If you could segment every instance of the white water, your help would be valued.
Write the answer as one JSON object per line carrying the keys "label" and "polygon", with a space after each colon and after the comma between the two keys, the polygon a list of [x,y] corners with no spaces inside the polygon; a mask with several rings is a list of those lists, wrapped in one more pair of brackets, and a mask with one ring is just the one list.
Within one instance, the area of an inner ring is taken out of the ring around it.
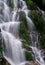
{"label": "white water", "polygon": [[36,32],[32,32],[30,33],[31,41],[32,43],[30,47],[31,47],[35,56],[35,60],[41,65],[45,65],[43,58],[41,54],[41,50],[39,48],[39,39],[38,41],[39,34]]}
{"label": "white water", "polygon": [[44,65],[44,61],[42,55],[41,57],[41,52],[37,47],[33,47],[31,46],[32,49],[35,55],[35,58],[37,62],[41,65]]}
{"label": "white water", "polygon": [[2,35],[5,41],[4,48],[4,56],[8,57],[10,60],[11,61],[15,63],[16,65],[21,63],[22,62],[26,61],[25,60],[24,53],[23,54],[22,44],[20,40],[15,38],[13,35],[5,31],[2,31]]}
{"label": "white water", "polygon": [[[33,24],[32,20],[28,17],[29,10],[27,9],[27,6],[26,7],[25,6],[23,7],[24,8],[24,10],[23,9],[21,11],[23,11],[26,14],[27,24],[28,24],[29,29],[31,31],[30,37],[31,37],[31,42],[32,42],[31,46],[30,46],[32,49],[35,56],[35,59],[40,65],[45,65],[44,60],[43,60],[43,57],[41,56],[41,51],[38,49],[38,46],[39,46],[38,36],[40,36],[38,34],[34,32],[34,34],[32,34],[33,29],[35,28],[34,24]],[[22,2],[23,4],[25,3]],[[26,4],[25,4],[26,5]],[[24,7],[25,7],[25,8]]]}
{"label": "white water", "polygon": [[[16,20],[17,11],[18,7],[17,8],[18,2],[18,0],[13,0],[14,4],[14,7],[12,11],[10,13],[10,9],[7,3],[7,0],[0,0],[0,3],[1,7],[0,5],[1,9],[3,4],[3,13],[0,17],[1,20],[0,23],[1,21],[0,25],[2,36],[3,40],[4,39],[3,43],[4,41],[3,46],[4,48],[3,55],[8,62],[12,65],[24,65],[25,63],[25,55],[22,47],[22,43],[19,37],[19,30],[18,32],[19,28],[20,22]],[[1,19],[1,16],[3,16],[3,19]]]}
{"label": "white water", "polygon": [[0,24],[0,28],[1,28],[6,31],[12,34],[17,38],[19,38],[19,30],[18,32],[20,22],[16,22],[18,21],[14,22],[9,22]]}
{"label": "white water", "polygon": [[[27,6],[25,2],[26,1],[20,0],[13,0],[14,6],[13,10],[11,11],[10,12],[10,8],[7,3],[9,1],[7,0],[0,0],[0,8],[3,8],[3,15],[0,15],[0,20],[1,24],[0,22],[0,27],[2,31],[2,37],[3,37],[5,42],[4,45],[4,50],[3,54],[7,61],[12,65],[24,65],[25,63],[25,57],[22,47],[22,43],[19,39],[19,30],[18,32],[19,26],[20,24],[18,23],[20,23],[17,16],[19,16],[17,14],[17,10],[18,12],[23,11],[26,15],[27,23],[30,31],[32,31],[34,26],[33,22],[32,21],[28,16],[29,10],[28,11]],[[33,43],[32,44],[34,43],[35,44],[31,46],[32,49],[35,55],[35,58],[37,62],[39,62],[40,65],[44,65],[44,62],[42,57],[41,56],[40,50],[36,48],[38,47],[35,45],[37,43],[37,40],[36,43],[34,42],[32,38]],[[20,8],[18,8],[18,3],[20,3]],[[38,58],[39,56],[39,60]],[[18,21],[17,22],[17,20],[18,20]],[[32,35],[32,37],[33,37],[33,36]],[[39,51],[39,52],[38,53],[38,51]]]}
{"label": "white water", "polygon": [[[23,6],[24,10],[22,8],[21,12],[22,11],[26,14],[27,24],[29,28],[30,32],[31,30],[30,38],[31,36],[31,41],[32,43],[30,47],[31,47],[35,56],[35,60],[41,65],[45,65],[43,58],[41,55],[41,52],[38,48],[39,44],[38,37],[39,35],[38,34],[34,32],[34,34],[32,34],[32,32],[35,27],[32,21],[28,16],[29,10],[27,8],[26,3],[24,7]],[[22,3],[24,4],[23,1]],[[26,6],[26,7],[25,8],[25,6]]]}

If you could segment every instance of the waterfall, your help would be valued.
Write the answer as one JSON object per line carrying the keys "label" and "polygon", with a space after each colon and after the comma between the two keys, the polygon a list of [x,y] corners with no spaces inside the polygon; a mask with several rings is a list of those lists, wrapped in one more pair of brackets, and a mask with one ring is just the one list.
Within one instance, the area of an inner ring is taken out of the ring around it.
{"label": "waterfall", "polygon": [[41,54],[41,50],[39,48],[39,39],[38,41],[39,34],[36,32],[32,32],[30,33],[31,41],[32,43],[30,47],[31,47],[35,55],[35,59],[40,65],[44,65],[44,61],[42,55]]}
{"label": "waterfall", "polygon": [[[15,38],[13,35],[5,31],[2,31],[2,36],[3,36],[5,41],[4,48],[4,57],[9,58],[7,59],[11,59],[9,60],[12,61],[12,62],[16,64],[14,65],[20,64],[20,63],[25,61],[24,55],[22,47],[22,44],[20,40]],[[12,63],[10,63],[10,64],[11,64]]]}
{"label": "waterfall", "polygon": [[[3,54],[4,58],[12,65],[24,65],[25,63],[25,56],[24,51],[22,47],[22,43],[19,36],[19,31],[20,21],[18,20],[17,22],[17,18],[16,15],[17,17],[18,5],[18,0],[13,0],[14,6],[13,10],[11,11],[10,12],[10,7],[8,5],[7,0],[0,0],[0,3],[1,7],[0,5],[1,9],[3,4],[3,11],[2,9],[3,14],[0,15],[0,23],[1,21],[0,26],[1,31],[3,42],[4,42],[3,45],[3,50],[4,48]],[[3,15],[3,19],[1,19],[2,17]]]}
{"label": "waterfall", "polygon": [[[26,2],[22,0],[11,0],[12,1],[13,1],[14,6],[10,11],[10,8],[7,2],[10,0],[8,0],[0,0],[0,10],[2,10],[2,14],[0,14],[0,27],[2,35],[2,37],[4,41],[3,45],[4,49],[3,54],[4,58],[12,65],[25,65],[25,60],[26,62],[25,57],[25,55],[22,47],[22,43],[19,36],[19,30],[20,22],[18,18],[19,18],[18,12],[22,11],[23,12],[26,14],[26,17],[29,30],[30,31],[32,32],[34,27],[35,27],[32,21],[28,16],[29,11],[27,7]],[[37,46],[38,44],[38,34],[37,36],[31,33],[30,35],[32,43],[30,47],[31,47],[35,55],[35,58],[37,62],[39,62],[40,65],[44,65],[44,63],[43,59],[41,55],[41,53]],[[20,6],[21,7],[18,7],[18,3]],[[34,36],[34,40],[33,38]]]}
{"label": "waterfall", "polygon": [[[38,47],[39,45],[39,41],[38,40],[39,34],[32,29],[35,29],[35,25],[34,24],[30,18],[28,16],[29,11],[26,4],[23,0],[21,0],[23,6],[24,5],[22,8],[22,9],[19,10],[23,12],[26,14],[27,23],[29,30],[31,33],[30,34],[31,42],[32,42],[30,47],[31,47],[33,52],[35,56],[35,60],[41,65],[45,65],[43,58],[41,55],[41,51]],[[34,32],[33,33],[33,31],[34,31]]]}
{"label": "waterfall", "polygon": [[37,62],[41,65],[44,65],[44,61],[42,56],[41,55],[41,50],[40,50],[36,47],[31,46],[32,49],[35,55],[35,58]]}

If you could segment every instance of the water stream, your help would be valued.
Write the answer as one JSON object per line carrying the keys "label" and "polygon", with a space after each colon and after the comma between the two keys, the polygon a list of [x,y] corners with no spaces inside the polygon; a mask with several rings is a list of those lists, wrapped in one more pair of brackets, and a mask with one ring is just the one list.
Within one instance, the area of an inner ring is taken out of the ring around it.
{"label": "water stream", "polygon": [[41,50],[39,48],[39,34],[36,32],[31,32],[30,35],[32,43],[30,47],[31,47],[35,55],[35,59],[40,65],[44,65],[44,61],[42,55],[41,54]]}
{"label": "water stream", "polygon": [[[23,11],[26,15],[27,23],[30,31],[31,30],[32,31],[34,27],[34,25],[32,21],[28,16],[29,11],[27,7],[26,2],[22,0],[13,0],[14,6],[13,10],[12,8],[11,10],[10,7],[8,5],[9,0],[0,0],[0,10],[4,13],[0,14],[0,26],[2,35],[2,39],[3,38],[5,43],[4,44],[4,50],[3,54],[7,61],[12,65],[24,65],[26,60],[25,57],[25,55],[22,47],[22,43],[19,37],[19,28],[20,22],[18,18],[19,18],[18,12]],[[35,37],[36,41],[34,42],[33,40],[33,36],[30,36],[32,41],[32,43],[31,47],[35,55],[35,58],[37,62],[39,62],[40,65],[44,65],[44,62],[39,49],[37,47],[36,43],[38,43],[37,40],[39,38]],[[20,4],[20,7],[18,7],[18,4]],[[31,35],[32,35],[32,34],[31,33]],[[37,38],[37,39],[36,40],[36,38]],[[39,59],[38,60],[38,58],[39,58]]]}
{"label": "water stream", "polygon": [[[17,4],[18,6],[18,0],[13,0],[14,4],[14,7],[12,11],[10,11],[10,8],[7,3],[7,0],[0,0],[0,5],[1,9],[3,4],[3,15],[2,13],[3,16],[1,20],[3,21],[0,23],[1,34],[2,32],[2,37],[4,41],[2,42],[4,42],[3,47],[4,48],[3,55],[8,62],[12,65],[21,65],[19,64],[24,65],[25,63],[24,64],[25,61],[25,57],[24,52],[22,47],[22,43],[19,37],[19,30],[18,32],[19,29],[20,21],[17,21],[16,17],[17,13],[17,8],[18,10]],[[1,17],[1,16],[0,15],[0,17]]]}

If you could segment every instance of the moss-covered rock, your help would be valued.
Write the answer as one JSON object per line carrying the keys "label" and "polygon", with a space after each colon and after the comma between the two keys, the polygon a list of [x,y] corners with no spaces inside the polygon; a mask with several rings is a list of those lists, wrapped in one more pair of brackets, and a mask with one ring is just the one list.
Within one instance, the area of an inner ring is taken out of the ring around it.
{"label": "moss-covered rock", "polygon": [[42,13],[36,10],[34,10],[30,12],[29,16],[33,21],[33,22],[35,25],[37,31],[43,33],[41,32],[45,32],[45,22],[42,16]]}
{"label": "moss-covered rock", "polygon": [[21,24],[20,22],[20,27],[19,32],[20,38],[24,39],[26,44],[29,44],[30,46],[30,38],[28,32],[28,31],[25,26],[23,22]]}
{"label": "moss-covered rock", "polygon": [[28,51],[25,51],[25,53],[27,61],[35,60],[33,58],[33,57],[32,53]]}
{"label": "moss-covered rock", "polygon": [[29,10],[37,10],[38,9],[36,4],[31,0],[25,0]]}
{"label": "moss-covered rock", "polygon": [[[30,39],[29,32],[27,24],[26,17],[24,12],[20,12],[20,14],[19,19],[21,23],[20,24],[19,33],[20,37],[23,41],[22,40],[23,45],[23,49],[24,48],[29,51],[30,51],[30,48],[27,46],[25,45],[30,45]],[[33,60],[33,57],[31,52],[29,53],[30,52],[25,52],[26,58],[28,60]]]}
{"label": "moss-covered rock", "polygon": [[[42,13],[40,11],[34,10],[30,12],[29,16],[32,20],[36,28],[36,31],[41,34],[39,36],[41,36],[39,37],[40,40],[40,48],[44,49],[45,48],[45,22],[42,16]],[[42,37],[40,38],[40,37]]]}
{"label": "moss-covered rock", "polygon": [[29,36],[27,23],[25,15],[23,12],[20,12],[20,15],[19,20],[21,21],[20,26],[19,32],[20,38],[24,39],[26,44],[29,44],[30,46],[30,37]]}
{"label": "moss-covered rock", "polygon": [[31,0],[33,1],[37,4],[40,9],[45,11],[45,0]]}
{"label": "moss-covered rock", "polygon": [[20,22],[23,22],[26,28],[27,29],[28,29],[26,17],[25,13],[21,11],[19,14],[19,18]]}

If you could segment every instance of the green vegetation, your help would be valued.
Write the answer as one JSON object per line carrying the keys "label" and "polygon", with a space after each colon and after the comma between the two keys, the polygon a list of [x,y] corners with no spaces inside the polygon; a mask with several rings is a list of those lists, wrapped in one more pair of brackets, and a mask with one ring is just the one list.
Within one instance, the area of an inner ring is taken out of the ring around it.
{"label": "green vegetation", "polygon": [[2,45],[2,40],[0,40],[0,52],[1,54],[3,50]]}
{"label": "green vegetation", "polygon": [[25,54],[26,54],[26,58],[28,61],[33,60],[33,57],[31,52],[26,51]]}
{"label": "green vegetation", "polygon": [[41,36],[40,41],[40,45],[41,49],[45,49],[45,35],[44,32]]}
{"label": "green vegetation", "polygon": [[[39,12],[36,4],[37,3],[40,4],[39,7],[41,4],[41,8],[43,5],[45,8],[45,0],[23,0],[26,1],[27,6],[29,10],[31,10],[29,14],[29,16],[32,20],[36,28],[36,30],[39,34],[40,32],[40,38],[41,36],[40,41],[40,47],[41,49],[45,49],[45,22],[42,16],[42,13],[40,11]],[[26,17],[25,13],[21,11],[19,14],[20,25],[19,32],[20,38],[22,39],[23,45],[23,49],[24,47],[26,51],[25,52],[26,58],[28,61],[33,60],[34,60],[33,55],[31,51],[32,51],[30,47],[27,47],[29,46],[30,46],[31,40],[30,42],[29,30],[28,29]],[[9,0],[8,6],[9,4],[10,8],[14,8],[14,5],[13,0]],[[0,52],[1,54],[3,50],[2,45],[2,41],[0,39]],[[2,65],[4,65],[2,64],[9,65],[9,64],[4,58],[2,63],[1,61]],[[2,14],[2,10],[0,10],[1,15]],[[18,7],[20,7],[20,4],[18,4]],[[27,43],[27,46],[26,45]],[[4,46],[5,46],[5,45],[4,44]],[[36,3],[35,3],[35,2],[36,2]]]}
{"label": "green vegetation", "polygon": [[26,43],[30,45],[30,40],[28,32],[23,22],[21,23],[20,24],[20,31],[19,29],[20,33],[19,33],[21,38],[26,41]]}
{"label": "green vegetation", "polygon": [[45,0],[31,0],[34,2],[38,5],[39,8],[45,11]]}
{"label": "green vegetation", "polygon": [[13,0],[9,0],[9,6],[12,8],[14,8],[14,5]]}
{"label": "green vegetation", "polygon": [[42,4],[45,5],[45,0],[42,0]]}
{"label": "green vegetation", "polygon": [[40,33],[41,38],[40,39],[40,48],[43,49],[45,48],[45,22],[42,16],[42,13],[36,10],[34,10],[30,12],[29,17],[31,17],[32,20],[35,25],[36,29],[36,31]]}
{"label": "green vegetation", "polygon": [[37,6],[36,3],[35,3],[31,0],[25,0],[28,7],[28,9],[33,10],[37,10]]}
{"label": "green vegetation", "polygon": [[[21,21],[20,26],[19,33],[20,37],[23,41],[22,40],[23,44],[23,48],[24,48],[28,51],[30,51],[30,48],[27,46],[25,45],[30,45],[30,39],[28,29],[26,18],[26,17],[24,13],[25,12],[20,12],[20,15],[19,20]],[[26,59],[30,61],[31,60],[33,60],[33,57],[31,52],[25,52],[26,58]]]}
{"label": "green vegetation", "polygon": [[21,11],[19,14],[20,17],[19,18],[20,21],[23,22],[27,30],[28,30],[27,22],[25,13]]}
{"label": "green vegetation", "polygon": [[30,12],[29,17],[31,17],[31,20],[32,18],[34,25],[35,23],[36,29],[39,33],[41,33],[45,32],[45,22],[42,16],[42,13],[36,10],[34,10]]}
{"label": "green vegetation", "polygon": [[19,18],[21,22],[20,25],[19,33],[21,38],[26,41],[25,42],[25,43],[30,45],[30,39],[28,31],[27,21],[26,20],[25,14],[21,12],[20,14],[20,18]]}

